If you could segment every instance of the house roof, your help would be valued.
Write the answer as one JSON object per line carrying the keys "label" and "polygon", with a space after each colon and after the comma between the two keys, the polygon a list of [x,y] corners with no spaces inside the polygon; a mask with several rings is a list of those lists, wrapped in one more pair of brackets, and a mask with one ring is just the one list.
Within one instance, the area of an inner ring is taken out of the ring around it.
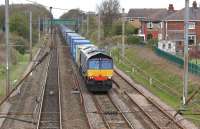
{"label": "house roof", "polygon": [[142,20],[149,20],[158,21],[162,20],[167,16],[174,12],[177,12],[175,11],[168,11],[168,10],[164,8],[156,9],[152,9],[145,8],[143,9],[130,9],[128,13],[128,17],[139,18]]}
{"label": "house roof", "polygon": [[[181,9],[181,10],[174,13],[166,17],[165,20],[169,21],[172,20],[184,20],[184,18],[185,8]],[[199,7],[195,8],[194,7],[190,7],[189,10],[190,21],[191,20],[200,20],[200,8]]]}

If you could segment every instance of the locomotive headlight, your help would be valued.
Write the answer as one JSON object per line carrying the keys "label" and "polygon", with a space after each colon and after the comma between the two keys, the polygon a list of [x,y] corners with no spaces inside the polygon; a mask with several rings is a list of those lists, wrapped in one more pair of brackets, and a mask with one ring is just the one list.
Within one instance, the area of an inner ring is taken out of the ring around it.
{"label": "locomotive headlight", "polygon": [[89,79],[93,79],[95,78],[91,76],[90,78],[89,76]]}
{"label": "locomotive headlight", "polygon": [[110,76],[108,76],[108,79],[112,79],[112,77]]}

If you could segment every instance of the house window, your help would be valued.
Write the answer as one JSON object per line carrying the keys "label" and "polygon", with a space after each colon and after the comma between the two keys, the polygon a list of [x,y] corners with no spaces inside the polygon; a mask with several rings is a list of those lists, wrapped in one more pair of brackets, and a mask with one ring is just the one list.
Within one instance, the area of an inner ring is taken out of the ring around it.
{"label": "house window", "polygon": [[134,18],[128,18],[129,21],[132,22],[134,21]]}
{"label": "house window", "polygon": [[196,35],[189,35],[188,37],[188,41],[189,43],[187,44],[191,45],[195,45],[196,43]]}
{"label": "house window", "polygon": [[165,49],[165,44],[164,45],[163,43],[162,48]]}
{"label": "house window", "polygon": [[135,20],[132,18],[129,20],[132,22]]}
{"label": "house window", "polygon": [[171,47],[171,44],[168,44],[168,49],[171,49],[172,45]]}
{"label": "house window", "polygon": [[153,23],[152,22],[148,22],[147,24],[147,28],[150,29],[154,28],[153,27]]}
{"label": "house window", "polygon": [[191,29],[195,29],[195,22],[189,22],[189,24],[188,28]]}

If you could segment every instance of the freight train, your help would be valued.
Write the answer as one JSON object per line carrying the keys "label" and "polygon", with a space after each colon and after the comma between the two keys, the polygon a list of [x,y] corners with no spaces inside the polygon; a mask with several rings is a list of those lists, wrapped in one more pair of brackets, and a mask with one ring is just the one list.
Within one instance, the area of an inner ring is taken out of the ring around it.
{"label": "freight train", "polygon": [[61,24],[60,29],[63,37],[70,49],[70,52],[72,56],[73,60],[77,66],[79,70],[81,75],[84,79],[88,90],[94,92],[104,92],[109,91],[112,87],[113,66],[113,59],[107,54],[96,46],[91,43],[91,41],[80,35],[76,33],[72,30]]}

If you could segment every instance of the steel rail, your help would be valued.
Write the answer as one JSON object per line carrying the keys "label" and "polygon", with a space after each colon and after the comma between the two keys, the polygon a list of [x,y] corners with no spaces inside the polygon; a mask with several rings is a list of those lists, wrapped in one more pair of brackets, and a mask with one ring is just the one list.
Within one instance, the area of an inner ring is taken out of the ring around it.
{"label": "steel rail", "polygon": [[107,122],[105,115],[104,117],[104,113],[102,109],[101,108],[100,104],[98,102],[96,97],[94,95],[93,99],[97,108],[98,112],[102,114],[101,115],[105,124],[107,128],[107,129],[111,129],[111,127],[108,121]]}
{"label": "steel rail", "polygon": [[[175,118],[169,114],[167,113],[169,112],[167,112],[159,105],[150,98],[147,96],[141,91],[137,88],[124,77],[115,70],[114,72],[121,78],[129,85],[133,88],[144,97],[145,97],[146,101],[147,99],[148,101],[149,102],[153,105],[162,113],[171,121],[177,126],[181,129],[185,129],[181,124],[177,122]],[[113,82],[117,84],[118,83],[113,80]],[[130,99],[133,101],[135,100]],[[128,97],[130,97],[129,95]]]}
{"label": "steel rail", "polygon": [[[60,129],[62,129],[62,104],[61,100],[62,96],[60,95],[62,95],[61,90],[60,75],[60,69],[59,65],[60,67],[59,63],[60,65],[59,60],[59,54],[57,50],[57,57],[58,71],[58,90],[59,94],[58,92],[59,98],[59,108],[60,122]],[[57,47],[57,49],[58,49],[58,48]]]}
{"label": "steel rail", "polygon": [[80,85],[80,84],[77,73],[73,65],[72,67],[72,75],[74,82],[73,80],[74,84],[74,88],[75,90],[79,90],[80,94],[80,97],[83,110],[85,112],[87,120],[87,124],[90,129],[94,128],[91,126],[93,125],[91,125],[86,112],[85,107],[85,103],[82,91]]}
{"label": "steel rail", "polygon": [[[125,95],[128,96],[128,97],[131,101],[133,103],[141,110],[144,115],[145,113],[145,115],[153,124],[153,125],[159,129],[162,129],[162,127],[158,126],[160,125],[155,122],[157,121],[154,121],[148,113],[139,105],[130,97],[126,91],[124,91]],[[117,82],[113,80],[113,81],[117,87],[120,87],[118,83]]]}
{"label": "steel rail", "polygon": [[[49,59],[49,61],[48,61],[48,66],[47,66],[48,67],[45,75],[45,81],[44,82],[43,88],[42,88],[43,90],[42,91],[41,97],[42,97],[41,104],[40,104],[40,108],[38,113],[39,113],[39,117],[37,122],[36,129],[39,129],[39,123],[40,123],[41,115],[42,114],[42,107],[43,107],[44,95],[46,89],[46,83],[47,83],[48,72],[50,67],[49,66],[50,66],[50,61],[51,59]],[[51,57],[50,57],[51,58]]]}
{"label": "steel rail", "polygon": [[[52,99],[58,99],[58,103],[57,108],[58,108],[58,112],[54,112],[54,114],[60,113],[59,114],[58,119],[60,120],[58,121],[50,121],[48,120],[46,121],[47,120],[43,121],[41,120],[42,118],[43,111],[42,113],[43,107],[45,108],[43,109],[47,110],[47,114],[46,112],[43,117],[46,118],[50,118],[48,111],[49,109],[45,109],[47,105],[45,106],[44,106],[44,102],[46,102],[44,98],[45,96],[46,98],[46,90],[44,91],[43,102],[42,106],[41,107],[42,110],[41,111],[40,119],[38,125],[37,129],[40,129],[43,122],[44,123],[50,123],[48,122],[54,123],[58,123],[58,125],[56,127],[58,126],[60,128],[62,124],[60,123],[62,123],[60,117],[61,119],[60,109],[61,107],[59,97],[60,96],[58,83],[59,77],[58,79],[58,72],[57,75],[56,74],[57,78],[56,82],[57,88],[56,88],[58,91],[58,97],[57,95]],[[51,68],[55,65],[57,65],[57,69],[56,67],[57,73],[58,71],[58,60],[56,57],[59,55],[57,55],[57,51],[56,49],[52,49],[51,57],[50,61],[51,63],[49,68]],[[50,88],[50,89],[53,88],[48,86],[51,86],[49,82],[51,80],[47,80],[49,79],[49,75],[51,75],[54,73],[49,73],[49,72],[53,72],[52,70],[54,69],[49,69],[48,72],[48,75],[46,84],[45,89]],[[56,58],[56,63],[57,64],[52,64],[55,63],[54,61],[53,63],[54,58]]]}
{"label": "steel rail", "polygon": [[[37,124],[37,129],[40,129],[41,127],[41,126],[45,126],[44,125],[48,127],[48,123],[54,123],[56,124],[55,127],[51,127],[53,128],[57,128],[62,129],[62,112],[61,91],[60,76],[59,59],[59,53],[57,48],[53,48],[49,51],[51,51],[51,55],[50,59],[49,64],[47,75],[47,78],[43,92],[41,106],[39,113],[40,115]],[[50,99],[56,104],[55,106],[57,107],[53,108],[48,108],[50,101],[47,101],[47,104],[45,99],[47,96],[47,98],[49,97],[47,93],[48,90],[50,90],[49,95],[54,94],[53,90],[54,91],[55,90],[56,95],[52,98]],[[48,111],[51,111],[51,110],[56,111],[53,113],[51,112],[51,115],[56,114],[56,116],[55,120],[51,120],[51,118],[54,116],[48,116],[50,115]],[[54,36],[54,43],[57,38],[55,34]],[[57,78],[52,81],[55,81],[51,83],[50,81],[53,80],[50,78]],[[45,110],[45,114],[43,114],[43,109]],[[56,75],[52,75],[55,74],[56,72]],[[56,87],[53,86],[57,85],[56,86]],[[52,89],[52,94],[51,92]],[[58,103],[55,102],[57,101]],[[43,104],[46,103],[45,105]],[[41,128],[45,128],[43,127]],[[57,77],[54,77],[55,76]],[[52,85],[53,84],[55,85]],[[42,120],[43,119],[45,120]]]}
{"label": "steel rail", "polygon": [[[128,127],[130,127],[132,129],[136,129],[128,119],[125,114],[112,100],[111,96],[108,94],[105,95],[108,96],[108,97],[110,101],[113,105],[119,112],[116,114],[120,114],[126,123]],[[102,116],[103,120],[108,128],[109,129],[111,129],[112,128],[109,123],[108,121],[107,123],[106,117],[103,115],[105,114],[103,110],[101,108],[100,104],[98,102],[96,97],[94,96],[93,98],[97,107],[97,108],[99,111],[99,112]]]}
{"label": "steel rail", "polygon": [[133,125],[127,118],[124,112],[115,104],[114,103],[112,100],[110,95],[108,95],[108,96],[113,104],[118,110],[128,124],[128,126],[132,129],[136,129]]}

